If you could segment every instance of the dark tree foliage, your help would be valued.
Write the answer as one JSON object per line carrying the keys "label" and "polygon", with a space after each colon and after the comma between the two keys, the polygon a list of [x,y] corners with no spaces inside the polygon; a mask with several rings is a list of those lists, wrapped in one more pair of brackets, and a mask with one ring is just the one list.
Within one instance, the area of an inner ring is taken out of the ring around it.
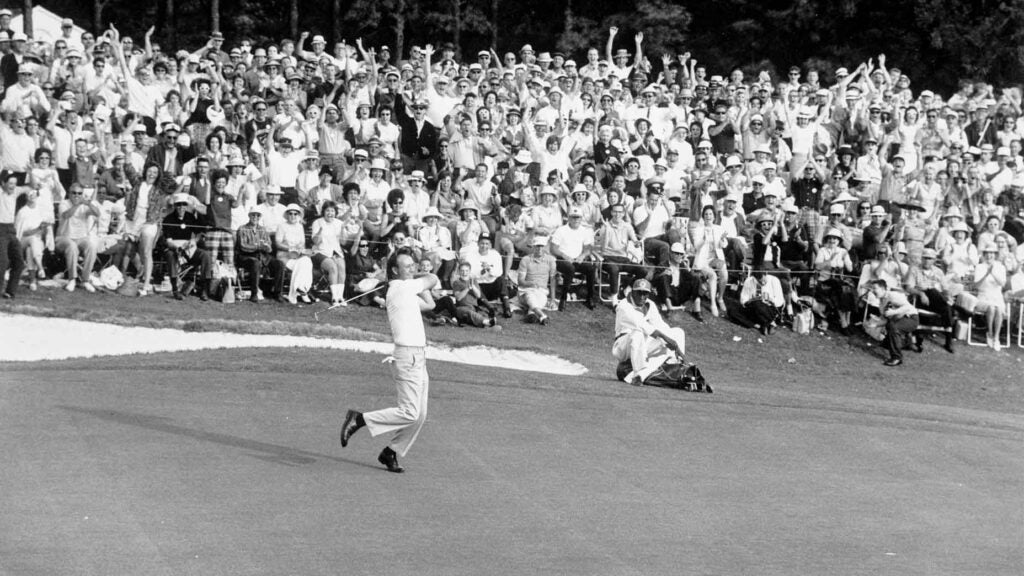
{"label": "dark tree foliage", "polygon": [[[621,28],[616,46],[631,49],[634,33],[645,32],[645,54],[657,68],[663,53],[689,51],[711,71],[725,73],[736,66],[751,74],[765,68],[773,73],[791,65],[813,66],[826,76],[839,65],[852,67],[881,53],[915,80],[915,88],[926,86],[949,91],[963,78],[986,81],[997,85],[1018,84],[1024,76],[1024,0],[705,0],[699,3],[676,0],[561,0],[519,0],[515,2],[483,0],[220,0],[221,29],[229,39],[247,36],[260,43],[276,42],[290,35],[291,6],[298,3],[298,29],[323,34],[332,40],[363,38],[368,46],[387,44],[395,48],[400,35],[405,49],[414,44],[457,42],[462,54],[471,54],[498,39],[497,51],[516,51],[527,42],[539,50],[561,50],[580,60],[590,45],[603,52],[610,24]],[[104,0],[102,22],[115,22],[123,32],[140,37],[149,24],[157,23],[157,40],[169,48],[197,46],[204,41],[212,26],[208,0]],[[93,3],[76,0],[40,0],[36,2],[87,26],[93,21]],[[331,15],[335,8],[343,15],[337,27]],[[166,22],[167,6],[173,6],[174,22]],[[395,18],[402,7],[404,18]]]}

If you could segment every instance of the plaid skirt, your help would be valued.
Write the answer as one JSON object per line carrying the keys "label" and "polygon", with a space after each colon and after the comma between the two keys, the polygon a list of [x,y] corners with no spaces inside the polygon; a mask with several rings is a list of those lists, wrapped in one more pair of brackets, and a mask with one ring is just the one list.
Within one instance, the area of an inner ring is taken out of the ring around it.
{"label": "plaid skirt", "polygon": [[234,250],[235,242],[234,235],[227,231],[218,229],[207,231],[204,236],[204,249],[209,252],[213,261],[219,260],[227,264],[234,265]]}

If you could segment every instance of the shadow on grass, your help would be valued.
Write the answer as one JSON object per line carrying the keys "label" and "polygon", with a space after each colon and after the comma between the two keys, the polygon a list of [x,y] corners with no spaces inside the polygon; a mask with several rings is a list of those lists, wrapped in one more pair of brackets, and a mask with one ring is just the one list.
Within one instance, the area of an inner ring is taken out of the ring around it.
{"label": "shadow on grass", "polygon": [[290,466],[301,466],[315,463],[319,460],[324,460],[376,469],[373,465],[280,445],[268,443],[226,434],[189,428],[173,424],[169,418],[135,413],[70,406],[57,406],[63,410],[85,415],[120,424],[138,427],[249,451],[248,456],[268,462]]}

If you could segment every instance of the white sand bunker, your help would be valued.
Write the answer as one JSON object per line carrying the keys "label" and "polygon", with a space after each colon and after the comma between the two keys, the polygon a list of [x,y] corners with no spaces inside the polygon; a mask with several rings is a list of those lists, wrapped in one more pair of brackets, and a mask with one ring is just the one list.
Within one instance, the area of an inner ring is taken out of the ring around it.
{"label": "white sand bunker", "polygon": [[[232,348],[293,347],[319,348],[382,354],[390,354],[393,346],[387,342],[358,341],[277,335],[240,334],[221,332],[186,332],[181,330],[128,327],[66,319],[0,314],[0,361],[32,361],[162,352],[169,352]],[[584,366],[554,356],[519,350],[506,350],[480,346],[461,348],[430,346],[427,353],[428,358],[441,361],[565,375],[580,375],[588,372]]]}

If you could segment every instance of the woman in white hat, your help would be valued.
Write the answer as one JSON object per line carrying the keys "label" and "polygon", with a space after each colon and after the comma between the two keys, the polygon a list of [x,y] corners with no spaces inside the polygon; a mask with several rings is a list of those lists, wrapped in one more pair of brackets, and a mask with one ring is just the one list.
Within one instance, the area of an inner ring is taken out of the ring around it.
{"label": "woman in white hat", "polygon": [[557,203],[558,193],[554,187],[550,186],[544,186],[540,191],[540,204],[533,207],[531,216],[533,220],[535,234],[542,236],[550,236],[556,229],[562,225],[563,219],[563,212],[561,207]]}
{"label": "woman in white hat", "polygon": [[893,234],[895,242],[903,242],[907,248],[909,262],[919,266],[921,254],[925,244],[930,242],[936,232],[937,228],[922,217],[926,210],[920,202],[916,200],[899,205],[902,209],[900,220],[895,225]]}
{"label": "woman in white hat", "polygon": [[486,231],[486,227],[479,221],[479,213],[475,203],[471,199],[467,199],[462,205],[459,211],[460,220],[455,223],[456,251],[469,250],[475,250],[478,244],[478,240],[481,234]]}
{"label": "woman in white hat", "polygon": [[423,223],[416,232],[416,237],[423,250],[423,257],[431,262],[431,272],[438,275],[443,284],[447,284],[453,270],[456,255],[453,249],[452,233],[446,226],[442,225],[442,215],[435,207],[429,207],[422,217]]}
{"label": "woman in white hat", "polygon": [[[286,300],[293,305],[301,301],[308,304],[314,302],[308,293],[312,285],[312,277],[313,265],[311,258],[305,254],[305,232],[301,222],[303,210],[299,205],[293,203],[288,205],[285,210],[285,222],[280,224],[275,235],[275,244],[277,248],[277,258],[287,269],[291,271],[289,292]],[[283,299],[283,286],[276,286],[275,293],[280,294],[279,299]]]}
{"label": "woman in white hat", "polygon": [[369,208],[382,206],[386,200],[388,195],[392,188],[387,178],[389,170],[389,163],[383,158],[373,158],[370,163],[369,168],[369,178],[359,182],[363,195],[364,202]]}
{"label": "woman in white hat", "polygon": [[815,268],[818,272],[818,280],[814,298],[825,305],[825,318],[827,319],[833,314],[837,315],[841,331],[846,331],[850,324],[851,314],[855,307],[855,299],[852,284],[845,276],[853,272],[853,264],[848,251],[841,245],[844,241],[843,232],[834,226],[826,231],[824,237],[824,245],[819,249],[815,259]]}
{"label": "woman in white hat", "polygon": [[976,246],[970,241],[971,230],[964,222],[958,222],[949,228],[953,239],[946,247],[942,255],[942,259],[945,264],[947,272],[951,274],[959,281],[969,277],[973,273],[974,267],[979,263],[979,256]]}
{"label": "woman in white hat", "polygon": [[999,336],[1003,321],[1006,306],[1003,293],[1007,278],[1007,271],[1003,264],[998,260],[998,249],[994,242],[981,246],[982,261],[975,268],[973,276],[974,286],[977,292],[977,304],[974,309],[975,313],[984,314],[986,318],[986,336],[987,344],[995,350],[1000,350]]}
{"label": "woman in white hat", "polygon": [[945,250],[947,245],[953,242],[951,230],[954,225],[962,221],[962,212],[958,206],[953,205],[948,207],[939,221],[939,227],[936,232],[931,244],[938,254],[942,254]]}

